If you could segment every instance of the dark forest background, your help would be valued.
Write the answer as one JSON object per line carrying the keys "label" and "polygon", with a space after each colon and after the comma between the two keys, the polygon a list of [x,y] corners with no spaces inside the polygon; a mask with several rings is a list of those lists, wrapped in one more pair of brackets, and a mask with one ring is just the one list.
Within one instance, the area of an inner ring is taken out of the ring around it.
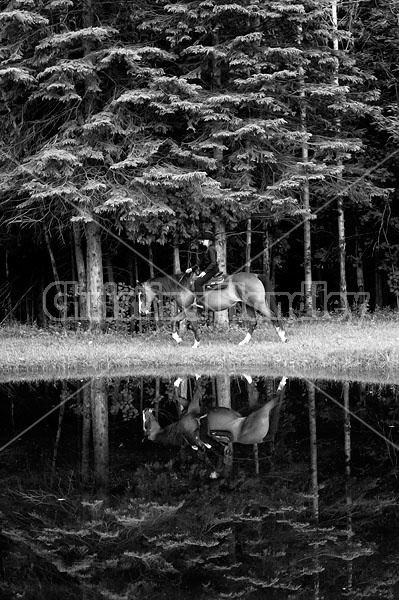
{"label": "dark forest background", "polygon": [[214,229],[220,266],[227,272],[243,269],[269,274],[279,293],[304,292],[297,311],[311,312],[317,302],[317,282],[323,281],[338,297],[328,309],[354,307],[352,292],[368,292],[367,308],[397,307],[399,280],[397,257],[399,250],[397,194],[399,118],[398,89],[399,4],[394,0],[245,1],[240,3],[215,0],[186,2],[104,0],[0,1],[0,163],[0,322],[13,319],[43,324],[43,291],[54,282],[74,281],[93,298],[89,306],[80,298],[79,315],[98,325],[104,317],[101,294],[104,281],[134,285],[159,271],[180,272],[197,260],[198,238],[204,227]]}

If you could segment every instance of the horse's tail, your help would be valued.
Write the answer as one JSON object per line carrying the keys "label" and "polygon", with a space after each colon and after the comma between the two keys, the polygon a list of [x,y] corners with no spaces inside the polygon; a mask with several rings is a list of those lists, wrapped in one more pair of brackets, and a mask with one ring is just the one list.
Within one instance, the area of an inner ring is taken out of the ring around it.
{"label": "horse's tail", "polygon": [[258,275],[258,278],[262,283],[265,289],[265,295],[266,303],[269,308],[274,316],[274,320],[279,321],[279,313],[274,291],[273,287],[269,278],[267,275]]}

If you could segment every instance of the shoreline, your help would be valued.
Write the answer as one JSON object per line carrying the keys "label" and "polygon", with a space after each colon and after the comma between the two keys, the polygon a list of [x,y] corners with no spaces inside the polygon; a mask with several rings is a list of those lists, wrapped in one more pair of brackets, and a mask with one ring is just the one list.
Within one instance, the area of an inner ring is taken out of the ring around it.
{"label": "shoreline", "polygon": [[237,346],[245,332],[241,327],[233,326],[227,331],[216,331],[207,327],[202,330],[203,341],[197,349],[192,348],[192,333],[187,331],[182,344],[177,345],[171,338],[169,329],[130,336],[124,333],[56,332],[21,326],[0,329],[0,382],[46,380],[125,376],[167,376],[195,374],[221,374],[242,375],[280,377],[361,381],[399,384],[399,321],[387,319],[353,319],[344,322],[336,320],[307,322],[295,322],[287,324],[288,343],[283,344],[277,340],[273,329],[265,323],[257,329],[249,345]]}

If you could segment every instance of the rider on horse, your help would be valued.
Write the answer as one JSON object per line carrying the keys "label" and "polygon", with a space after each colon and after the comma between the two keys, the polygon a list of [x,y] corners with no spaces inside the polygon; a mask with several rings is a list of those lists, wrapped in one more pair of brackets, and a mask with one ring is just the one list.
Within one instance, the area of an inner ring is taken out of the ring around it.
{"label": "rider on horse", "polygon": [[199,242],[206,247],[206,251],[202,256],[198,264],[186,270],[186,274],[194,270],[199,269],[200,271],[199,275],[194,281],[194,290],[197,297],[202,295],[204,285],[217,273],[220,271],[217,259],[216,249],[214,243],[214,237],[213,233],[209,231],[205,231]]}

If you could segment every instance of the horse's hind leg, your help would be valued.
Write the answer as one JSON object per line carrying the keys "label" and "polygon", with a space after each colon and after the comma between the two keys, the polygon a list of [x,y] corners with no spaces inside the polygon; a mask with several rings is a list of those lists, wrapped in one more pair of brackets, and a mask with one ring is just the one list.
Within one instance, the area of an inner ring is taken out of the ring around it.
{"label": "horse's hind leg", "polygon": [[247,344],[251,340],[254,329],[255,330],[257,323],[256,317],[256,313],[253,307],[246,305],[245,307],[249,323],[249,325],[247,333],[243,340],[239,343],[239,345],[243,345]]}
{"label": "horse's hind leg", "polygon": [[277,314],[277,304],[276,307],[276,311],[275,313],[269,308],[266,303],[266,302],[256,306],[256,310],[268,319],[273,325],[279,337],[280,341],[287,342],[286,334],[283,326]]}

